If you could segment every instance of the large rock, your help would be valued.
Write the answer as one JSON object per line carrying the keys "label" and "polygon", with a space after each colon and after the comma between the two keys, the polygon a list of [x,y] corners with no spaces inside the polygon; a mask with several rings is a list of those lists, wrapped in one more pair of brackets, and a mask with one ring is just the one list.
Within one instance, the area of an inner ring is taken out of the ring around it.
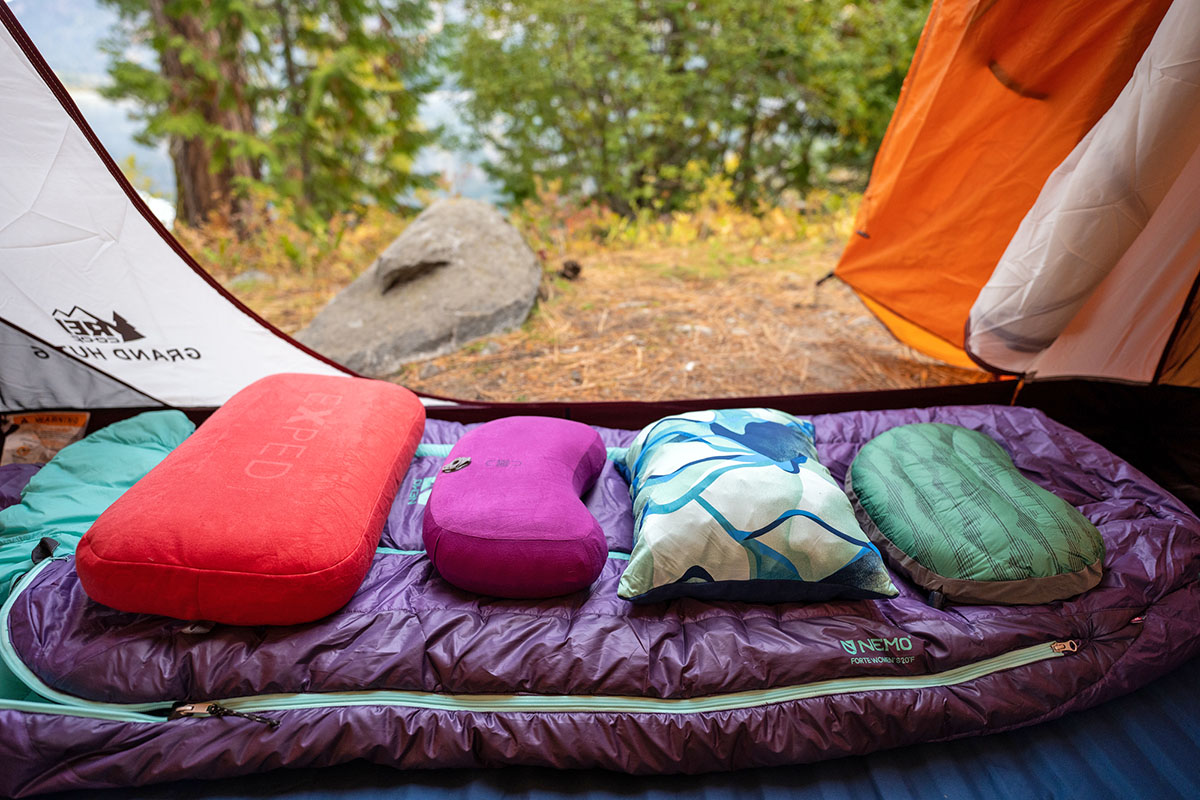
{"label": "large rock", "polygon": [[390,376],[407,362],[452,352],[471,340],[520,326],[528,314],[536,298],[541,275],[538,259],[517,231],[492,206],[472,199],[441,200],[422,212],[363,274],[334,298],[296,338],[321,353],[357,371],[374,376]]}

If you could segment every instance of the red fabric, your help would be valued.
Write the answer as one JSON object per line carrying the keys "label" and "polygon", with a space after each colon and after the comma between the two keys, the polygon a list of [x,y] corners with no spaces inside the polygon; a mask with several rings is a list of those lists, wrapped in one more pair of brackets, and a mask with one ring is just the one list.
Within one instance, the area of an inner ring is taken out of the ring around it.
{"label": "red fabric", "polygon": [[416,396],[395,384],[356,378],[285,374],[259,380],[234,396],[189,438],[99,517],[77,547],[77,569],[83,588],[93,600],[120,610],[242,625],[293,624],[318,619],[342,607],[356,591],[368,569],[399,482],[412,459],[424,427],[425,411]]}

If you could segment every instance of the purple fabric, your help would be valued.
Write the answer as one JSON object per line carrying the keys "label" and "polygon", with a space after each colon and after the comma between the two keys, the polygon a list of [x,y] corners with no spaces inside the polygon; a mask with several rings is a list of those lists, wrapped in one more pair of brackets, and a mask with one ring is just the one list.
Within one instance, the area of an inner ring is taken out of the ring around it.
{"label": "purple fabric", "polygon": [[21,464],[0,465],[0,510],[16,504],[20,501],[21,492],[35,473],[41,468],[41,464]]}
{"label": "purple fabric", "polygon": [[[837,414],[814,418],[821,457],[839,481],[860,445],[887,428],[912,422],[948,422],[982,430],[1001,442],[1025,475],[1080,508],[1106,538],[1105,573],[1100,586],[1072,600],[1034,607],[954,606],[931,609],[912,585],[894,577],[901,594],[893,600],[774,606],[679,601],[663,607],[635,607],[614,596],[623,561],[611,558],[591,592],[537,603],[488,599],[462,592],[438,578],[423,555],[379,554],[359,594],[333,618],[285,629],[217,627],[209,635],[185,633],[183,623],[106,611],[79,592],[70,561],[56,562],[18,599],[11,618],[12,640],[28,666],[55,688],[105,701],[198,700],[260,693],[388,688],[460,693],[610,694],[649,697],[696,697],[856,676],[925,675],[1050,640],[1076,639],[1078,653],[1001,672],[953,687],[848,693],[731,711],[677,715],[642,713],[475,713],[372,707],[275,712],[279,730],[244,720],[201,718],[151,724],[105,722],[52,715],[0,711],[0,790],[16,794],[89,786],[111,786],[365,759],[405,767],[528,764],[568,767],[598,766],[633,772],[688,772],[811,761],[906,744],[1002,730],[1056,717],[1133,690],[1200,651],[1199,521],[1174,498],[1098,445],[1026,408],[969,407]],[[913,641],[911,663],[852,663],[840,640],[900,637]],[[618,495],[608,467],[586,500],[610,519],[628,517],[628,492]],[[421,513],[404,486],[388,524],[393,545],[411,542]],[[431,421],[427,441],[452,441],[460,429]],[[633,432],[600,431],[608,445],[626,444]],[[610,546],[629,542],[623,529],[608,532]]]}
{"label": "purple fabric", "polygon": [[441,474],[431,492],[423,518],[423,541],[431,562],[441,577],[461,589],[495,597],[532,599],[559,596],[587,589],[600,574],[608,555],[603,529],[579,498],[593,486],[606,461],[606,450],[598,434],[591,427],[565,419],[521,416],[494,420],[469,431],[455,444],[446,462],[450,471]]}

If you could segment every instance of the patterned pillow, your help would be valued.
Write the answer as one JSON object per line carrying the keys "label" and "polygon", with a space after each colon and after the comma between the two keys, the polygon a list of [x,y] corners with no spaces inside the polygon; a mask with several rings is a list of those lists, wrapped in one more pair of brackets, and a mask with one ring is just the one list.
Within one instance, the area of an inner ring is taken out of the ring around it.
{"label": "patterned pillow", "polygon": [[811,423],[768,408],[694,412],[666,418],[642,430],[629,448],[623,472],[630,481],[635,525],[635,546],[617,594],[635,602],[655,602],[681,597],[759,602],[822,601],[837,597],[863,599],[894,597],[896,593],[876,548],[860,530],[847,498],[817,459]]}

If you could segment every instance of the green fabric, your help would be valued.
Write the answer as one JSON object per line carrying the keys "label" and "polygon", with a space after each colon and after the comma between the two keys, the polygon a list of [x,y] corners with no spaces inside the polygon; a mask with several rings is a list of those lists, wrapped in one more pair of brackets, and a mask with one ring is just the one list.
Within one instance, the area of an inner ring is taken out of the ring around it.
{"label": "green fabric", "polygon": [[1022,476],[1002,447],[984,433],[946,424],[922,423],[893,428],[863,446],[850,468],[850,482],[857,502],[889,544],[927,570],[952,581],[1020,581],[1099,570],[1105,549],[1098,530],[1073,506]]}
{"label": "green fabric", "polygon": [[7,668],[6,664],[0,663],[0,701],[7,700],[27,700],[32,699],[37,696]]}
{"label": "green fabric", "polygon": [[194,426],[181,411],[170,410],[149,412],[109,425],[66,447],[34,475],[22,493],[21,502],[0,512],[0,597],[6,597],[14,579],[32,567],[31,552],[41,538],[48,537],[60,542],[56,554],[73,552],[79,540],[99,515],[194,431]]}

